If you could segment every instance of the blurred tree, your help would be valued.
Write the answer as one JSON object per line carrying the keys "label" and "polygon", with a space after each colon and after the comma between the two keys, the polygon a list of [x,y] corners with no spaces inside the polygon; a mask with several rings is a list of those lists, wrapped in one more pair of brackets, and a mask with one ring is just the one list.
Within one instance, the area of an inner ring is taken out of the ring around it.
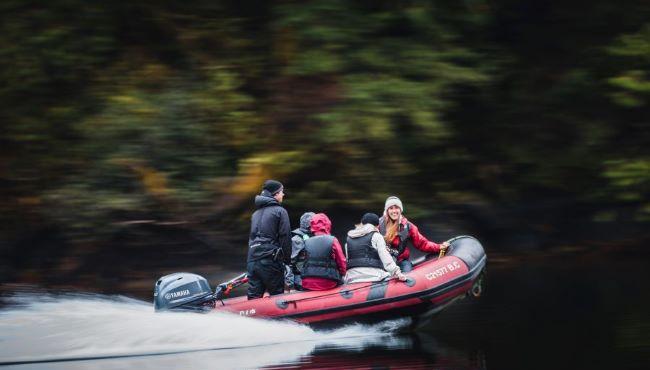
{"label": "blurred tree", "polygon": [[312,1],[302,4],[288,3],[278,7],[274,29],[283,46],[278,48],[283,76],[278,83],[276,93],[279,104],[275,106],[275,118],[285,125],[287,138],[283,145],[297,148],[313,170],[300,174],[294,201],[317,207],[345,206],[376,207],[390,193],[414,196],[431,195],[447,185],[441,181],[440,164],[449,159],[444,152],[450,134],[447,123],[440,117],[454,102],[448,97],[455,86],[483,84],[488,79],[479,66],[479,55],[462,46],[453,29],[441,26],[442,14],[433,2],[402,2],[398,4],[378,2]]}
{"label": "blurred tree", "polygon": [[[588,224],[596,219],[616,221],[617,217],[601,217],[621,213],[618,222],[631,223],[624,215],[628,206],[647,208],[647,193],[638,190],[648,182],[640,169],[648,156],[647,106],[642,87],[648,65],[642,40],[650,8],[635,1],[613,4],[602,1],[591,3],[588,10],[576,4],[503,1],[491,4],[489,21],[484,29],[489,37],[485,55],[496,67],[491,84],[479,90],[467,90],[465,95],[458,96],[462,109],[451,112],[448,118],[453,124],[456,150],[467,154],[463,168],[473,175],[473,183],[461,182],[459,187],[476,191],[496,210],[500,209],[516,216],[512,218],[489,212],[491,219],[484,219],[488,224],[498,217],[507,220],[501,231],[538,227],[546,231],[553,230],[556,238],[569,237],[578,231],[577,224],[598,238],[596,231],[616,230]],[[621,192],[621,175],[636,184],[634,201],[627,191]],[[622,193],[628,193],[627,201],[621,201]]]}
{"label": "blurred tree", "polygon": [[650,151],[647,146],[650,142],[650,80],[650,24],[646,23],[638,32],[623,35],[619,37],[606,50],[616,62],[616,68],[607,80],[610,86],[609,96],[618,109],[616,116],[625,121],[619,124],[615,140],[618,149],[608,155],[609,159],[604,164],[605,171],[603,175],[610,180],[611,194],[615,200],[630,204],[635,208],[635,220],[650,221]]}
{"label": "blurred tree", "polygon": [[12,235],[29,235],[35,226],[49,223],[49,209],[43,209],[42,191],[58,184],[63,174],[69,172],[75,160],[67,154],[71,144],[79,140],[74,124],[96,107],[96,101],[83,93],[93,86],[93,79],[113,60],[117,47],[113,34],[115,25],[103,6],[72,1],[58,2],[41,7],[37,2],[7,1],[0,4],[0,77],[3,83],[0,89],[0,120],[3,128],[0,134],[0,185],[2,189],[0,201],[0,219],[6,240],[13,240]]}
{"label": "blurred tree", "polygon": [[57,233],[56,245],[85,245],[101,250],[130,226],[143,223],[173,225],[201,238],[228,231],[244,240],[251,200],[266,177],[280,178],[288,187],[287,206],[296,210],[379,210],[387,194],[398,194],[409,204],[409,215],[426,218],[447,207],[464,210],[463,218],[475,217],[477,226],[507,234],[527,228],[553,234],[555,230],[574,231],[571,221],[584,220],[590,233],[610,221],[647,226],[650,209],[648,133],[649,6],[640,0],[583,4],[527,1],[369,1],[245,2],[194,0],[183,2],[91,3],[75,0],[45,3],[8,0],[0,4],[0,121],[0,216],[3,249],[14,256],[38,234],[46,255],[50,233]]}

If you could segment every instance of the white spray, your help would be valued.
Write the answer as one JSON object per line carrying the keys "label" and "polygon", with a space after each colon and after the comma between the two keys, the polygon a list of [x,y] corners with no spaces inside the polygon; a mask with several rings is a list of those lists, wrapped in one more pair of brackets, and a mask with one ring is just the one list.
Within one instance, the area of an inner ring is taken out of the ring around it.
{"label": "white spray", "polygon": [[[228,353],[228,356],[219,356],[219,368],[252,368],[280,362],[289,362],[312,352],[317,345],[338,346],[351,341],[366,343],[390,340],[394,332],[407,323],[401,321],[372,326],[355,325],[327,332],[314,331],[307,326],[291,322],[254,319],[226,313],[199,314],[195,313],[154,313],[150,303],[123,297],[111,297],[99,295],[82,295],[53,297],[30,294],[11,296],[9,308],[0,311],[0,364],[28,362],[42,362],[141,356],[185,353],[186,361],[208,361],[199,365],[214,364],[216,352]],[[140,361],[139,367],[156,364],[148,357],[149,361]],[[209,350],[219,350],[208,355],[196,353]],[[70,368],[70,364],[59,363],[64,368]],[[280,346],[282,350],[272,350],[276,346]],[[167,360],[165,364],[174,363]]]}

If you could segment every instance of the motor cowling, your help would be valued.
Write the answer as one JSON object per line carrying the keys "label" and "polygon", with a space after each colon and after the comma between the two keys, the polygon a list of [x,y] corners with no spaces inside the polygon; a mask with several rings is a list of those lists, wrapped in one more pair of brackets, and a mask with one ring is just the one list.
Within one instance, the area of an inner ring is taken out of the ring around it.
{"label": "motor cowling", "polygon": [[156,311],[169,310],[183,310],[202,311],[214,308],[215,298],[207,280],[201,276],[191,273],[174,273],[169,275],[164,276],[157,280],[154,287],[154,308]]}

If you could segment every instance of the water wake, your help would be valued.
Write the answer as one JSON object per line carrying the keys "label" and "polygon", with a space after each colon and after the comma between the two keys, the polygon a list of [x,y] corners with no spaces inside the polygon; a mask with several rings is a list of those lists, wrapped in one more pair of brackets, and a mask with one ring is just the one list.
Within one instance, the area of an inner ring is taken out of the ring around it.
{"label": "water wake", "polygon": [[[205,365],[215,366],[217,361],[220,368],[249,368],[290,361],[310,353],[317,346],[344,346],[349,342],[373,344],[386,341],[394,333],[408,323],[402,320],[371,325],[354,325],[326,332],[316,331],[307,326],[291,322],[254,319],[226,313],[197,314],[193,313],[154,313],[150,303],[119,296],[87,295],[47,296],[23,293],[9,298],[9,307],[0,311],[0,365],[34,363],[58,363],[66,368],[70,368],[61,362],[173,354],[183,354],[184,361],[206,361]],[[150,358],[147,362],[138,363],[139,368],[153,363]],[[215,353],[227,353],[227,357],[219,355],[215,358]],[[207,350],[220,350],[206,355]],[[167,365],[175,362],[167,360],[163,363]]]}

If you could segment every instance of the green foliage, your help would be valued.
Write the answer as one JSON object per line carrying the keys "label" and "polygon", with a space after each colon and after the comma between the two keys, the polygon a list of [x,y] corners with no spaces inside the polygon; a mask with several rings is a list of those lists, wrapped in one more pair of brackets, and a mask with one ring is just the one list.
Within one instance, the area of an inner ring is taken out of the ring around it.
{"label": "green foliage", "polygon": [[302,4],[287,4],[279,8],[279,16],[275,23],[276,29],[290,29],[295,47],[293,57],[288,59],[285,68],[287,74],[305,76],[325,73],[333,76],[339,93],[330,108],[322,112],[305,112],[304,121],[313,121],[319,128],[308,150],[312,159],[320,147],[327,147],[328,157],[315,163],[318,167],[336,168],[336,172],[308,174],[309,180],[319,184],[328,183],[327,191],[320,192],[317,187],[298,191],[300,196],[305,198],[314,193],[348,203],[367,197],[369,188],[380,194],[394,193],[395,184],[406,178],[414,178],[437,170],[432,162],[420,156],[420,151],[433,151],[442,147],[451,134],[441,116],[453,102],[446,97],[456,86],[485,84],[489,79],[478,67],[480,56],[458,43],[453,31],[440,26],[434,6],[429,4],[414,2],[398,6],[378,4],[353,4],[343,1],[315,1]]}
{"label": "green foliage", "polygon": [[608,48],[610,54],[617,57],[623,62],[623,66],[628,67],[624,70],[621,70],[617,76],[609,78],[608,82],[617,90],[611,94],[612,99],[615,103],[627,108],[633,108],[647,106],[650,98],[650,80],[648,74],[650,67],[650,24],[646,24],[638,33],[622,35],[617,42]]}
{"label": "green foliage", "polygon": [[614,193],[617,199],[623,202],[628,202],[638,205],[637,212],[637,218],[647,220],[650,215],[650,180],[650,160],[646,159],[638,159],[636,160],[613,160],[606,163],[606,169],[604,175],[610,182],[615,191]]}
{"label": "green foliage", "polygon": [[[76,149],[87,156],[75,175],[69,176],[63,186],[48,193],[54,207],[64,209],[76,209],[75,213],[61,214],[64,224],[83,227],[88,222],[97,221],[96,227],[106,229],[112,223],[126,220],[115,219],[115,215],[125,218],[159,218],[169,220],[181,219],[185,221],[193,213],[212,203],[216,193],[210,186],[217,178],[235,175],[238,157],[234,154],[255,144],[255,135],[250,135],[257,119],[251,109],[252,99],[237,91],[239,84],[235,76],[225,68],[212,68],[206,75],[206,81],[190,82],[177,76],[168,76],[154,92],[127,83],[113,95],[106,95],[102,111],[88,117],[77,125],[82,144]],[[143,70],[156,69],[151,66],[144,66]],[[134,75],[145,73],[137,70]]]}

